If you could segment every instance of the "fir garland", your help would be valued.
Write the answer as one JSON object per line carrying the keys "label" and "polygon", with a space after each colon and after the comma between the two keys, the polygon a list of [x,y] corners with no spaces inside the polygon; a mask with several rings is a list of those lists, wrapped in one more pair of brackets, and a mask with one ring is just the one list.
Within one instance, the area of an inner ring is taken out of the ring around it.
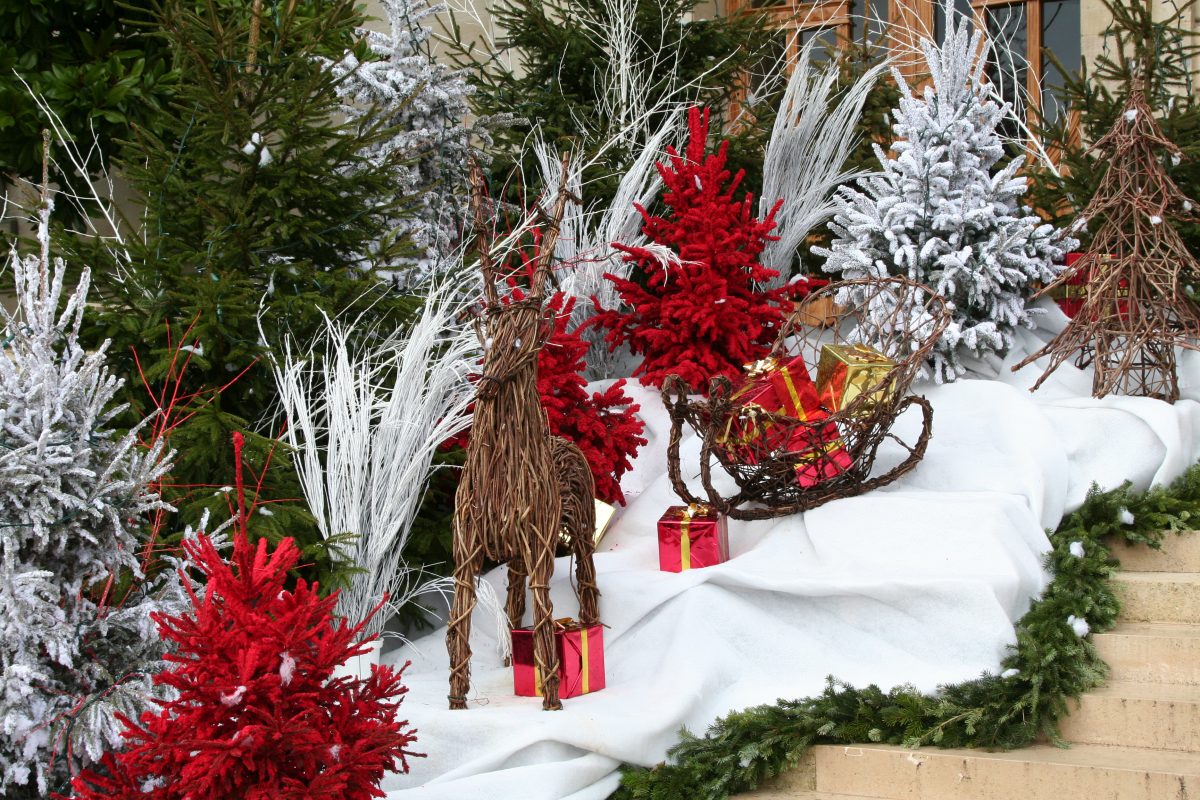
{"label": "fir garland", "polygon": [[1085,502],[1050,534],[1052,548],[1044,560],[1054,579],[1016,625],[1016,642],[999,675],[989,674],[927,694],[905,685],[886,692],[873,685],[860,690],[831,678],[820,696],[746,709],[715,721],[703,738],[682,730],[682,741],[668,752],[673,762],[650,769],[626,766],[622,784],[609,800],[720,800],[758,787],[762,781],[795,766],[804,752],[815,744],[885,743],[913,747],[925,745],[1011,749],[1031,744],[1040,733],[1060,745],[1056,722],[1067,713],[1067,701],[1099,686],[1108,671],[1086,634],[1113,628],[1120,606],[1109,580],[1120,565],[1110,556],[1107,541],[1117,540],[1159,548],[1165,533],[1190,530],[1192,517],[1200,515],[1200,467],[1198,463],[1167,488],[1158,487],[1136,495],[1128,484],[1105,493],[1093,485]]}

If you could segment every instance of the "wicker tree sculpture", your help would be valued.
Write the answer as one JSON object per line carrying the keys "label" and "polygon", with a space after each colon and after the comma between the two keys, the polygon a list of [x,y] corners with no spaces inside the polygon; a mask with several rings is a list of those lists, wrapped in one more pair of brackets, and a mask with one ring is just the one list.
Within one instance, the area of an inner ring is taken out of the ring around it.
{"label": "wicker tree sculpture", "polygon": [[469,621],[476,601],[475,584],[486,560],[508,564],[507,614],[513,629],[522,626],[526,601],[526,580],[533,596],[534,658],[542,679],[543,709],[561,709],[553,610],[549,594],[556,546],[564,534],[574,555],[581,624],[596,625],[598,592],[592,558],[594,521],[593,478],[583,453],[572,442],[549,435],[547,418],[537,390],[537,356],[553,329],[554,311],[546,308],[544,288],[568,195],[561,190],[545,229],[531,281],[531,292],[517,300],[501,299],[496,283],[497,277],[484,236],[484,190],[478,169],[473,170],[475,220],[480,239],[478,253],[484,281],[484,310],[479,332],[484,349],[483,369],[478,383],[469,446],[456,497],[453,542],[455,588],[447,635],[451,671],[449,701],[450,709],[465,709],[470,677]]}
{"label": "wicker tree sculpture", "polygon": [[1141,90],[1136,88],[1112,130],[1093,145],[1109,161],[1109,168],[1081,220],[1100,220],[1089,250],[1042,293],[1083,278],[1084,296],[1081,308],[1065,329],[1046,345],[1014,367],[1014,371],[1045,355],[1051,357],[1048,368],[1031,389],[1035,391],[1054,370],[1075,353],[1077,366],[1094,365],[1093,396],[1100,397],[1114,393],[1154,397],[1173,402],[1179,398],[1175,348],[1200,349],[1200,313],[1184,292],[1182,276],[1200,274],[1200,268],[1169,219],[1196,219],[1196,202],[1183,195],[1164,170],[1163,157],[1179,159],[1180,149],[1164,137]]}

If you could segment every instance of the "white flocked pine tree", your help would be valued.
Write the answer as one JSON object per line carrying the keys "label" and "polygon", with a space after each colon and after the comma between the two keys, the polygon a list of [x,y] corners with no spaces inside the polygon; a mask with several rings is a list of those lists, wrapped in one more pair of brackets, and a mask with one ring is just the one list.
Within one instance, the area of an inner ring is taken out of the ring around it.
{"label": "white flocked pine tree", "polygon": [[122,741],[114,711],[136,717],[156,693],[150,681],[165,652],[149,614],[181,608],[185,598],[173,563],[149,579],[142,573],[136,527],[162,503],[150,487],[168,467],[161,446],[142,447],[136,430],[120,435],[111,422],[122,409],[111,402],[121,383],[106,370],[104,349],[88,353],[77,340],[86,309],[88,271],[64,298],[64,264],[49,257],[49,197],[44,195],[38,224],[39,254],[22,257],[13,249],[9,270],[15,283],[17,310],[0,309],[0,530],[0,795],[9,800],[48,797],[51,790],[65,791],[70,761],[88,763]]}
{"label": "white flocked pine tree", "polygon": [[412,260],[389,269],[392,278],[404,289],[421,282],[451,253],[463,227],[468,195],[466,187],[469,162],[479,152],[471,146],[475,136],[487,147],[490,120],[479,120],[468,126],[470,85],[463,74],[433,60],[429,47],[431,31],[426,23],[444,7],[421,0],[381,0],[387,32],[372,30],[363,32],[373,58],[361,62],[350,52],[333,66],[347,117],[368,124],[395,128],[395,134],[366,154],[375,163],[391,157],[398,151],[405,158],[396,192],[415,199],[414,215],[395,220],[397,234],[408,234],[419,251]]}
{"label": "white flocked pine tree", "polygon": [[827,258],[824,270],[851,279],[900,275],[929,286],[951,303],[954,319],[932,354],[929,369],[937,382],[952,381],[967,373],[963,358],[1005,354],[1012,344],[1017,326],[1033,327],[1035,310],[1026,307],[1026,299],[1036,290],[1035,282],[1052,280],[1061,268],[1057,265],[1073,243],[1021,203],[1027,179],[1017,174],[1023,160],[1016,158],[1001,166],[1005,148],[997,129],[1012,109],[997,100],[984,75],[989,44],[946,3],[946,35],[940,44],[924,38],[918,44],[930,82],[915,93],[899,70],[892,71],[901,92],[900,106],[893,112],[895,140],[892,156],[875,146],[883,172],[858,182],[861,188],[843,187],[839,190],[839,208],[830,226],[835,238],[828,249],[813,249]]}

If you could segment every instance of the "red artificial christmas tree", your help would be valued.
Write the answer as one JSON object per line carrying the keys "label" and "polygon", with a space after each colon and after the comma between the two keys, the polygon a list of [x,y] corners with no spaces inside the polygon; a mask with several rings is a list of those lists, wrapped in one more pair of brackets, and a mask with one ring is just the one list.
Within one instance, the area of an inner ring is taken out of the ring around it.
{"label": "red artificial christmas tree", "polygon": [[538,357],[538,390],[548,418],[550,432],[574,443],[582,450],[592,471],[597,499],[612,504],[625,502],[619,480],[630,467],[639,447],[648,443],[642,436],[645,424],[635,415],[640,409],[624,391],[625,379],[618,380],[602,392],[589,393],[583,372],[586,367],[584,358],[590,345],[575,331],[567,330],[575,300],[556,293],[547,304],[556,314],[554,330]]}
{"label": "red artificial christmas tree", "polygon": [[359,639],[364,623],[352,628],[332,617],[337,594],[322,599],[314,586],[298,579],[295,590],[284,590],[289,571],[297,565],[300,554],[292,539],[283,539],[271,554],[264,538],[254,547],[239,530],[231,564],[225,562],[205,535],[184,545],[207,579],[202,598],[191,591],[192,613],[180,616],[155,616],[161,635],[175,646],[166,658],[175,665],[154,679],[178,693],[175,700],[162,702],[159,713],[146,712],[137,723],[123,717],[127,750],[105,756],[100,766],[77,777],[72,785],[77,800],[229,800],[358,800],[386,796],[378,787],[386,771],[408,771],[407,757],[419,755],[406,749],[416,738],[395,713],[405,692],[399,672],[378,666],[367,679],[332,678],[334,668],[367,649]]}
{"label": "red artificial christmas tree", "polygon": [[[659,386],[668,375],[677,374],[697,391],[706,391],[709,378],[719,375],[738,377],[743,365],[766,355],[791,304],[786,289],[762,290],[757,287],[779,274],[757,260],[771,236],[778,203],[762,221],[754,217],[750,192],[740,201],[734,197],[743,177],[742,170],[732,177],[725,167],[728,142],[723,142],[715,154],[705,155],[710,112],[692,108],[689,117],[690,136],[684,157],[669,147],[670,165],[657,165],[666,189],[662,199],[668,210],[666,217],[653,215],[637,205],[644,221],[643,232],[660,250],[614,244],[637,269],[636,281],[607,274],[629,309],[600,309],[591,322],[609,329],[606,338],[611,348],[624,344],[643,359],[634,372],[644,384]],[[665,265],[660,254],[662,245],[673,251],[678,257]]]}

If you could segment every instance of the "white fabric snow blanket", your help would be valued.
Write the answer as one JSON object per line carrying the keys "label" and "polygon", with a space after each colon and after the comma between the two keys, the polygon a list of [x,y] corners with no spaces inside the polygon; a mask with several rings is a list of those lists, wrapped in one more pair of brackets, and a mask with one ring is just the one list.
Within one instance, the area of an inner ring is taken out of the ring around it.
{"label": "white fabric snow blanket", "polygon": [[[472,633],[472,689],[468,711],[447,710],[448,665],[443,628],[383,657],[386,663],[410,662],[403,716],[416,726],[424,759],[413,759],[410,775],[392,775],[383,783],[391,800],[601,800],[617,787],[620,762],[652,765],[662,760],[682,725],[700,734],[712,720],[734,709],[819,693],[828,674],[858,686],[911,684],[924,691],[996,670],[1014,636],[1013,625],[1048,581],[1040,562],[1049,545],[1045,531],[1081,502],[1092,482],[1109,489],[1129,478],[1140,489],[1175,478],[1200,455],[1200,360],[1187,353],[1181,371],[1185,399],[1173,405],[1145,398],[1091,398],[1091,374],[1064,365],[1036,395],[1026,391],[1041,371],[1034,366],[1014,376],[1008,368],[1049,338],[1048,331],[1025,332],[1005,363],[979,366],[999,379],[966,380],[947,386],[917,385],[935,408],[933,436],[926,456],[914,471],[888,487],[791,517],[751,523],[730,522],[730,561],[721,565],[677,574],[659,572],[656,521],[667,506],[678,503],[665,476],[667,418],[656,393],[632,386],[651,441],[624,482],[630,503],[619,512],[597,555],[608,688],[564,701],[563,712],[542,712],[539,698],[514,697],[511,670],[502,666],[495,613],[477,606]],[[576,614],[568,562],[559,560],[552,590],[556,617]],[[683,443],[685,469],[696,464],[700,444],[694,436]],[[503,567],[486,576],[500,598],[506,587]],[[1062,315],[1052,309],[1043,319],[1045,329],[1062,326]],[[885,470],[900,456],[884,453],[875,468]],[[899,422],[916,435],[916,414]]]}

